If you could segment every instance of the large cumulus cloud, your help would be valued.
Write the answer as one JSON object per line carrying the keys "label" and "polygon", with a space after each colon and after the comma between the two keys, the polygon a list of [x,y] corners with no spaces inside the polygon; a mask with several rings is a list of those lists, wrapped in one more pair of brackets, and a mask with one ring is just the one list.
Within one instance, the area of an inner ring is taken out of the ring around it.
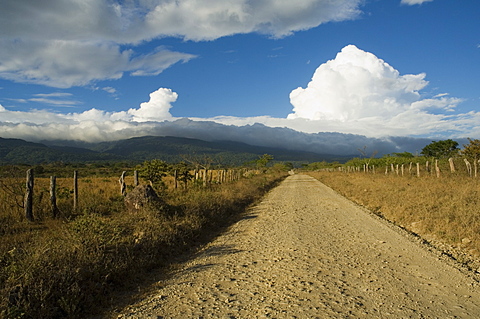
{"label": "large cumulus cloud", "polygon": [[318,67],[306,88],[297,88],[290,93],[290,100],[293,106],[293,113],[287,115],[289,119],[301,119],[308,120],[309,126],[321,129],[327,127],[331,130],[343,132],[355,132],[372,136],[387,135],[426,135],[438,132],[459,129],[459,117],[450,114],[462,100],[458,98],[453,98],[445,94],[426,98],[419,92],[429,84],[424,73],[402,75],[394,68],[386,62],[373,54],[362,50],[353,45],[348,45],[341,50],[334,59],[323,64]]}

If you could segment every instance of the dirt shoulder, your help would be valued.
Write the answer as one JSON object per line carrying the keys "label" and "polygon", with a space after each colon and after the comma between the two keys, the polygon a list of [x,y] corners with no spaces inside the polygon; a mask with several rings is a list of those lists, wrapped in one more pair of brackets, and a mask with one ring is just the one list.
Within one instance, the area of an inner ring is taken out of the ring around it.
{"label": "dirt shoulder", "polygon": [[480,318],[480,295],[478,282],[404,234],[333,191],[313,178],[305,175],[292,175],[274,189],[240,221],[206,247],[193,259],[179,266],[170,279],[158,283],[155,293],[137,304],[127,307],[118,318],[356,318]]}

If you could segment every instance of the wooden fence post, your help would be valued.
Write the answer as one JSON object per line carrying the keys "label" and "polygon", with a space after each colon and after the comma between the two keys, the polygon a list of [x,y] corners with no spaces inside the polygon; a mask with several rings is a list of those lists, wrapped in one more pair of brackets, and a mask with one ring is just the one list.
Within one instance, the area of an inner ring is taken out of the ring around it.
{"label": "wooden fence post", "polygon": [[208,174],[208,170],[206,169],[205,168],[202,172],[203,186],[206,187],[207,185]]}
{"label": "wooden fence post", "polygon": [[34,174],[33,169],[29,169],[28,171],[27,169],[26,182],[26,189],[24,206],[25,212],[25,216],[27,220],[32,221],[34,220],[33,213],[33,202],[34,180]]}
{"label": "wooden fence post", "polygon": [[477,173],[478,167],[477,161],[478,160],[474,159],[474,175],[475,179],[477,177]]}
{"label": "wooden fence post", "polygon": [[404,164],[402,164],[401,167],[401,175],[403,178],[404,174]]}
{"label": "wooden fence post", "polygon": [[472,168],[470,162],[465,158],[464,157],[464,161],[466,165],[467,171],[470,177],[472,177]]}
{"label": "wooden fence post", "polygon": [[452,173],[455,172],[455,168],[453,160],[453,158],[449,158],[449,160],[448,160],[450,165],[450,169]]}
{"label": "wooden fence post", "polygon": [[126,194],[126,186],[125,179],[126,171],[123,171],[119,180],[120,188],[120,192],[122,196],[125,196]]}
{"label": "wooden fence post", "polygon": [[474,163],[474,165],[475,175],[473,176],[477,177],[478,166],[478,162],[475,158]]}
{"label": "wooden fence post", "polygon": [[178,187],[178,172],[175,168],[174,173],[174,189],[177,189]]}
{"label": "wooden fence post", "polygon": [[417,177],[420,177],[420,164],[418,163],[416,163],[417,169]]}
{"label": "wooden fence post", "polygon": [[134,185],[135,187],[139,185],[138,171],[136,169],[134,172]]}
{"label": "wooden fence post", "polygon": [[437,178],[441,177],[440,176],[440,170],[438,164],[438,159],[436,159],[435,162],[435,169]]}
{"label": "wooden fence post", "polygon": [[78,171],[75,170],[74,173],[74,178],[73,185],[74,191],[73,206],[73,210],[75,213],[78,208]]}
{"label": "wooden fence post", "polygon": [[59,210],[57,206],[56,193],[56,176],[51,176],[50,179],[50,197],[51,207],[52,217],[55,218],[58,216]]}

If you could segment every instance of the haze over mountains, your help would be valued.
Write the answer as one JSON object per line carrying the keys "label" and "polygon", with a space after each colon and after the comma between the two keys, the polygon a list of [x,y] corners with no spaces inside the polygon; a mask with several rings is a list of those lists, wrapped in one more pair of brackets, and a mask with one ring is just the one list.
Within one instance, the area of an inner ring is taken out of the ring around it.
{"label": "haze over mountains", "polygon": [[[226,125],[205,121],[193,121],[186,118],[170,122],[155,123],[147,130],[136,133],[151,133],[145,136],[94,143],[68,140],[39,140],[34,143],[19,139],[10,139],[0,138],[0,163],[15,163],[36,164],[48,162],[134,161],[136,162],[156,158],[172,162],[182,161],[187,156],[194,156],[206,155],[212,158],[215,163],[229,165],[239,165],[252,160],[265,153],[272,154],[277,161],[304,163],[320,161],[344,161],[361,155],[358,149],[365,149],[368,156],[376,151],[378,156],[390,153],[407,151],[417,155],[425,145],[429,144],[432,140],[406,137],[370,138],[360,135],[336,133],[317,133],[311,134],[299,132],[288,128],[273,128],[260,124],[240,126]],[[109,137],[113,139],[116,135]]]}

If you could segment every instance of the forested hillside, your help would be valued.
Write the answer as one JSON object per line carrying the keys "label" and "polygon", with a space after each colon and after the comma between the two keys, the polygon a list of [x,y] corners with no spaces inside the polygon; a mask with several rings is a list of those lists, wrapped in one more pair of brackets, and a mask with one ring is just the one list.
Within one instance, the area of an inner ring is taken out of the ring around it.
{"label": "forested hillside", "polygon": [[352,157],[339,156],[309,152],[292,151],[284,149],[255,146],[243,143],[228,141],[216,141],[212,142],[195,139],[171,137],[146,136],[117,141],[92,144],[82,144],[66,141],[50,141],[42,143],[33,143],[18,139],[8,139],[0,138],[0,164],[37,164],[57,162],[71,163],[106,162],[117,162],[121,161],[138,162],[154,159],[159,159],[169,162],[178,162],[197,157],[208,157],[212,164],[229,165],[240,165],[256,159],[260,155],[267,153],[273,155],[275,161],[290,162],[298,164],[322,161],[338,161],[343,162]]}

